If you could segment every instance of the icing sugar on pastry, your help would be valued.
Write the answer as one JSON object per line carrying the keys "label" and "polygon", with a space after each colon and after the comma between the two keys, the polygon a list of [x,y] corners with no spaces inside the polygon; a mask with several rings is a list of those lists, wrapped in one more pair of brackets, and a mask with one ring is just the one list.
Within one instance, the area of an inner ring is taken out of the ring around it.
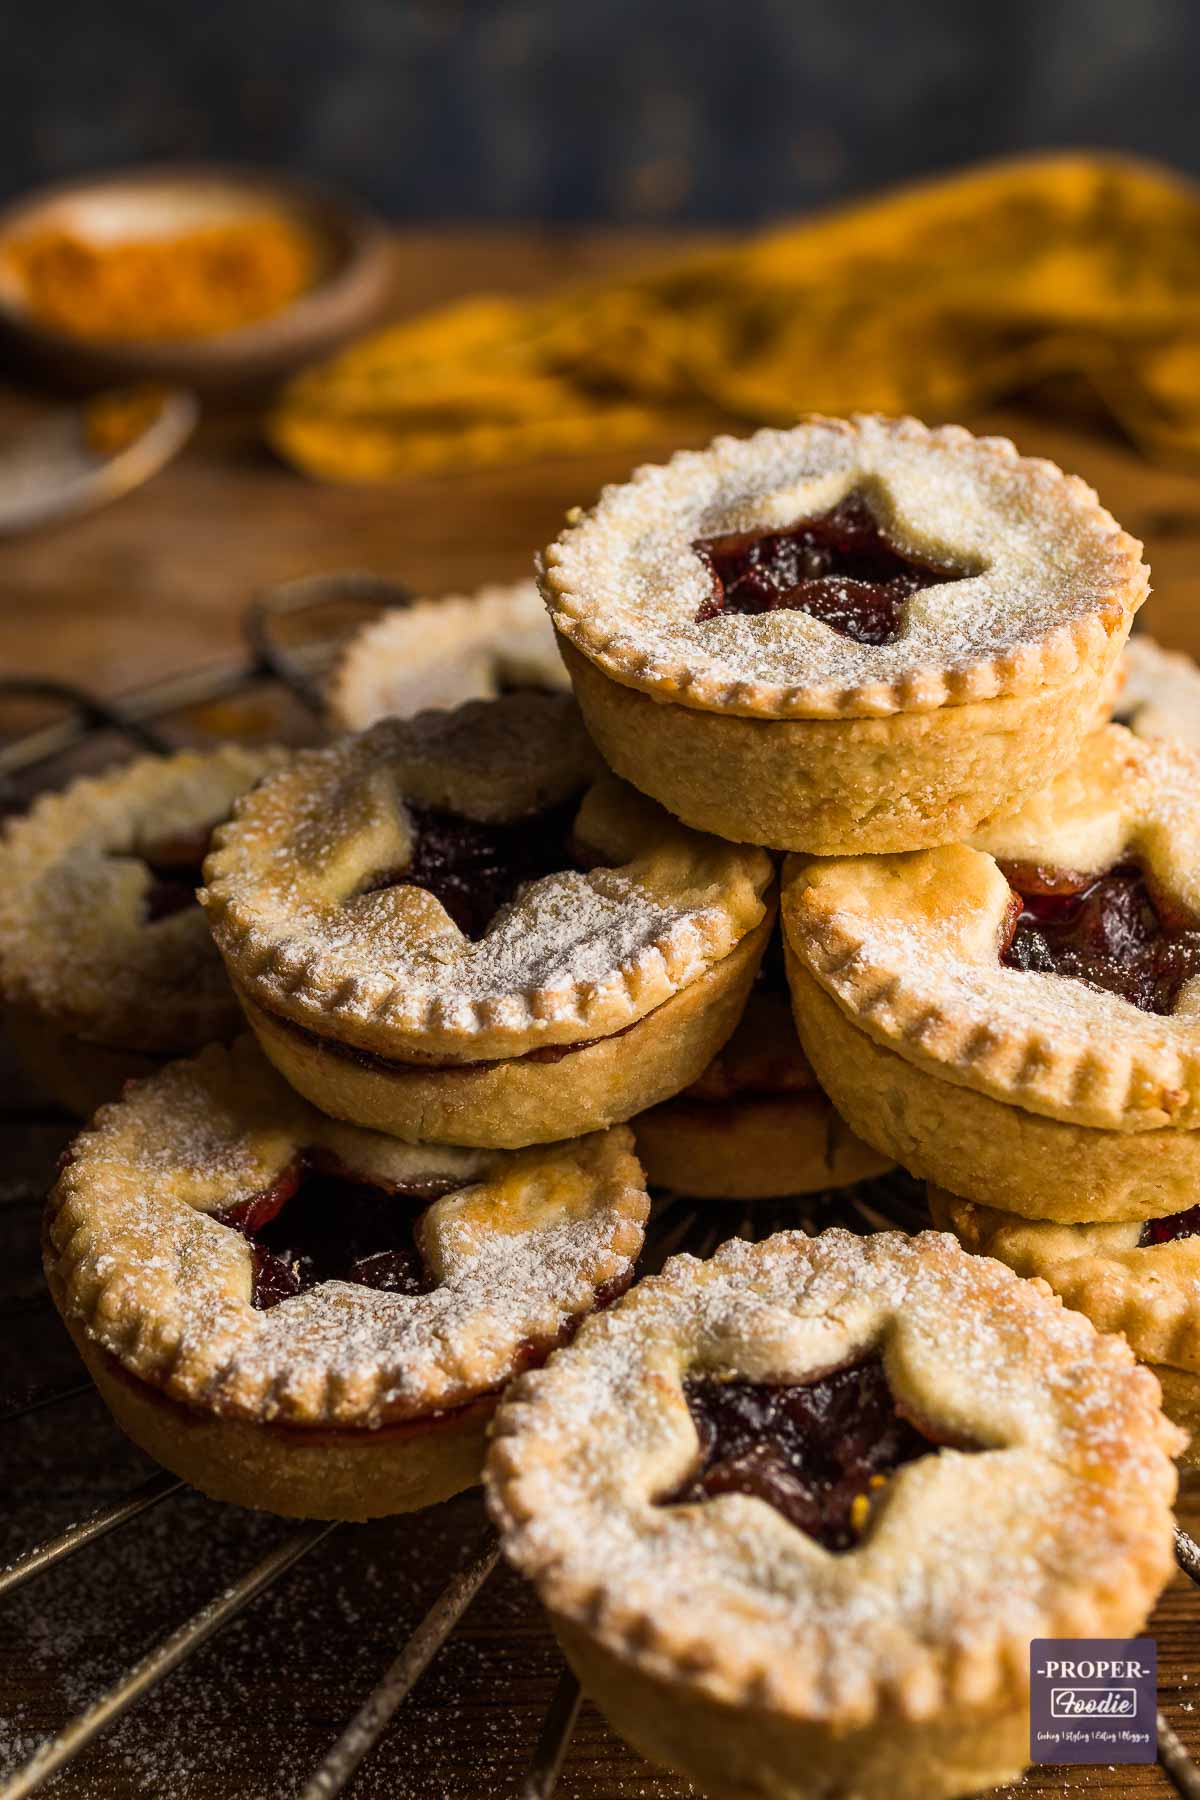
{"label": "icing sugar on pastry", "polygon": [[959,1083],[1083,1125],[1125,1129],[1200,1123],[1200,986],[1186,980],[1168,1016],[1143,1011],[1118,995],[1052,974],[1003,967],[1000,955],[1009,927],[1014,892],[1000,865],[1098,875],[1126,861],[1141,864],[1162,906],[1185,922],[1200,921],[1200,763],[1186,749],[1164,741],[1141,741],[1113,725],[1089,739],[1078,762],[1026,807],[967,845],[878,859],[841,859],[790,864],[784,906],[789,942],[796,957],[865,1033],[924,1067],[943,1068]]}
{"label": "icing sugar on pastry", "polygon": [[[963,1793],[1012,1776],[1028,1755],[1028,1641],[1041,1635],[1106,1635],[1138,1628],[1171,1573],[1175,1431],[1161,1415],[1157,1386],[1121,1339],[1102,1337],[1046,1291],[939,1234],[855,1236],[834,1230],[813,1238],[788,1231],[755,1246],[733,1241],[704,1263],[680,1256],[593,1322],[543,1371],[518,1380],[496,1417],[485,1483],[509,1560],[534,1582],[578,1674],[623,1735],[717,1794],[831,1792],[886,1796],[903,1768],[904,1795]],[[857,1544],[829,1550],[761,1497],[741,1490],[680,1501],[703,1451],[684,1387],[689,1380],[797,1385],[878,1354],[896,1406],[933,1444],[886,1479]]]}
{"label": "icing sugar on pastry", "polygon": [[[566,1323],[593,1305],[599,1287],[630,1277],[648,1207],[628,1134],[620,1130],[548,1149],[511,1154],[411,1147],[322,1117],[288,1089],[247,1039],[164,1070],[103,1111],[73,1146],[50,1204],[48,1270],[62,1308],[97,1344],[170,1397],[240,1419],[334,1425],[373,1425],[458,1405],[498,1385],[532,1354],[549,1349]],[[415,1234],[432,1284],[415,1297],[332,1279],[264,1311],[252,1304],[252,1255],[247,1237],[211,1216],[269,1188],[301,1150],[326,1154],[353,1179],[396,1192],[403,1208],[405,1190],[447,1189],[420,1211]]]}
{"label": "icing sugar on pastry", "polygon": [[91,1041],[159,1053],[184,1053],[234,1031],[240,1016],[200,908],[186,904],[197,886],[209,833],[229,812],[237,796],[283,760],[284,752],[227,745],[217,750],[142,758],[39,799],[27,815],[10,823],[0,855],[0,985],[9,1004],[32,1008]]}
{"label": "icing sugar on pastry", "polygon": [[[723,959],[765,916],[764,896],[774,875],[769,857],[689,831],[615,778],[602,773],[570,698],[523,694],[408,721],[384,721],[363,736],[299,756],[277,778],[262,785],[218,836],[206,869],[206,903],[214,934],[238,981],[260,1003],[296,1021],[388,1055],[505,1057],[631,1024]],[[404,880],[414,852],[413,808],[426,808],[484,823],[530,820],[577,801],[560,869],[520,886],[475,940],[459,929],[435,895]]]}
{"label": "icing sugar on pastry", "polygon": [[1124,680],[1116,702],[1117,717],[1140,737],[1170,737],[1200,751],[1200,669],[1190,657],[1168,650],[1143,634],[1132,637],[1126,645],[1122,663]]}
{"label": "icing sugar on pastry", "polygon": [[505,586],[486,586],[471,594],[419,600],[408,606],[391,609],[356,634],[340,658],[330,683],[329,702],[334,721],[345,729],[361,730],[387,716],[407,716],[432,708],[451,708],[473,699],[492,698],[512,690],[559,691],[568,685],[553,633],[535,582],[528,580]]}
{"label": "icing sugar on pastry", "polygon": [[[543,558],[541,587],[558,631],[615,680],[696,708],[781,718],[870,716],[1024,692],[1096,655],[1112,633],[1124,630],[1148,588],[1139,547],[1102,508],[1088,486],[1045,461],[1019,457],[1007,439],[976,439],[957,426],[930,430],[914,420],[816,418],[789,432],[763,431],[744,441],[724,437],[702,452],[681,452],[666,465],[641,468],[625,485],[607,488],[594,510],[571,521]],[[864,495],[899,549],[960,574],[911,594],[894,642],[862,643],[799,609],[748,614],[707,611],[713,580],[696,542],[723,533],[777,531],[827,513],[852,494]]]}

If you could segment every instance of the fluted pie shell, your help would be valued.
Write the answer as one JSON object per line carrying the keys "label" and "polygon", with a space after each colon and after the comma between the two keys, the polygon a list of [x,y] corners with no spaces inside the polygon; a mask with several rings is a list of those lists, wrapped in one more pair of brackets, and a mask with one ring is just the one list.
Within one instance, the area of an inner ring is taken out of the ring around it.
{"label": "fluted pie shell", "polygon": [[527,580],[507,585],[487,585],[470,594],[418,599],[408,606],[390,609],[355,633],[342,652],[329,683],[329,709],[333,722],[342,729],[360,731],[386,717],[406,717],[431,708],[452,708],[473,699],[490,699],[514,690],[562,690],[568,685],[553,632],[535,582]]}
{"label": "fluted pie shell", "polygon": [[[858,416],[848,420],[814,417],[790,431],[764,431],[644,468],[577,514],[540,560],[539,581],[589,730],[612,768],[688,823],[731,839],[827,855],[902,851],[961,840],[1019,804],[1072,759],[1109,706],[1131,620],[1148,592],[1140,545],[1121,530],[1088,487],[1044,460],[1021,458],[1007,439],[974,437],[957,426],[931,430],[914,420]],[[799,608],[710,614],[712,575],[696,545],[724,534],[780,531],[827,514],[850,495],[863,496],[899,551],[956,575],[911,596],[894,642],[863,642]]]}
{"label": "fluted pie shell", "polygon": [[153,916],[157,863],[174,860],[195,865],[194,887],[211,829],[227,817],[237,797],[283,759],[283,751],[227,745],[212,751],[185,750],[169,756],[146,756],[38,799],[27,814],[8,823],[0,850],[0,987],[7,1033],[37,1083],[67,1108],[85,1116],[119,1093],[124,1082],[213,1041],[227,1041],[242,1028],[240,1012],[199,906],[187,904]]}
{"label": "fluted pie shell", "polygon": [[[1172,1572],[1176,1431],[1161,1414],[1157,1384],[1120,1338],[1102,1336],[1036,1282],[1022,1282],[996,1261],[967,1256],[950,1236],[827,1232],[815,1238],[788,1231],[755,1246],[734,1240],[707,1262],[680,1256],[584,1329],[546,1368],[513,1384],[496,1415],[484,1485],[510,1562],[533,1582],[584,1688],[628,1741],[722,1800],[769,1794],[777,1800],[917,1800],[974,1793],[1015,1776],[1028,1758],[1029,1642],[1035,1637],[1133,1635]],[[682,1385],[692,1377],[792,1384],[809,1380],[878,1351],[895,1401],[942,1445],[896,1471],[873,1504],[865,1533],[849,1551],[832,1553],[756,1495],[728,1491],[708,1500],[663,1505],[695,1468],[700,1446]]]}
{"label": "fluted pie shell", "polygon": [[1161,1016],[1077,980],[1003,966],[1001,949],[1013,894],[999,862],[1097,875],[1128,860],[1139,863],[1165,906],[1185,919],[1200,920],[1200,760],[1172,742],[1139,740],[1118,725],[1095,733],[1076,764],[1026,807],[970,844],[876,859],[789,859],[784,875],[781,914],[797,1032],[822,1085],[853,1129],[913,1173],[959,1194],[1028,1218],[1087,1223],[1164,1217],[1193,1205],[1200,1179],[1200,978],[1185,981],[1169,1015]]}
{"label": "fluted pie shell", "polygon": [[[565,1138],[622,1121],[680,1090],[698,1076],[737,1024],[774,916],[774,869],[768,855],[693,832],[601,768],[570,697],[526,694],[381,724],[327,749],[305,752],[253,794],[215,841],[202,898],[230,975],[264,1049],[291,1083],[325,1111],[412,1141],[510,1147]],[[535,821],[548,807],[571,809],[564,867],[525,882],[472,939],[431,892],[403,881],[416,851],[412,807],[433,808],[484,823]]]}
{"label": "fluted pie shell", "polygon": [[[624,1128],[522,1153],[417,1148],[324,1117],[290,1090],[248,1037],[164,1069],[103,1110],[71,1147],[46,1211],[45,1260],[50,1292],[114,1417],[142,1449],[212,1497],[291,1516],[360,1519],[423,1507],[473,1484],[479,1477],[486,1427],[500,1389],[513,1374],[544,1357],[594,1307],[631,1278],[649,1206],[629,1133]],[[268,1192],[301,1156],[398,1196],[395,1204],[419,1211],[414,1235],[431,1285],[416,1295],[330,1279],[263,1309],[255,1305],[252,1246],[243,1232],[212,1216]]]}
{"label": "fluted pie shell", "polygon": [[1165,1412],[1188,1434],[1189,1443],[1180,1460],[1189,1469],[1200,1466],[1200,1243],[1200,1237],[1185,1236],[1158,1243],[1144,1242],[1141,1223],[1067,1224],[1023,1219],[931,1187],[929,1191],[930,1214],[938,1228],[952,1231],[969,1252],[998,1258],[1021,1276],[1042,1278],[1071,1308],[1086,1315],[1101,1331],[1122,1332],[1139,1358],[1153,1366],[1163,1388]]}
{"label": "fluted pie shell", "polygon": [[821,1089],[799,1044],[786,996],[755,986],[733,1036],[696,1082],[681,1094],[639,1115],[634,1121],[637,1151],[650,1186],[701,1199],[756,1200],[808,1194],[841,1188],[884,1173],[893,1163],[852,1134]]}

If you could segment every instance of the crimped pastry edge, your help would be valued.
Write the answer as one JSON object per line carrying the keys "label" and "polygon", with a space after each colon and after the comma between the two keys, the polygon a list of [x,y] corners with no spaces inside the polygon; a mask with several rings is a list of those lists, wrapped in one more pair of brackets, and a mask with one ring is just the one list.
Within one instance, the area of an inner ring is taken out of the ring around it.
{"label": "crimped pastry edge", "polygon": [[[553,1465],[562,1448],[529,1423],[544,1396],[612,1323],[612,1315],[589,1320],[572,1346],[540,1371],[521,1376],[506,1391],[493,1422],[484,1482],[489,1511],[501,1531],[506,1556],[534,1586],[547,1610],[598,1641],[631,1669],[695,1690],[722,1704],[775,1711],[837,1730],[863,1727],[890,1716],[918,1722],[949,1708],[1002,1705],[1028,1692],[1028,1645],[1031,1637],[1127,1634],[1143,1623],[1173,1569],[1171,1504],[1177,1479],[1169,1458],[1181,1449],[1185,1437],[1159,1411],[1159,1385],[1121,1339],[1100,1335],[1081,1319],[1103,1360],[1120,1365],[1128,1428],[1140,1417],[1143,1455],[1129,1461],[1131,1493],[1120,1499],[1111,1479],[1084,1470],[1079,1477],[1091,1500],[1108,1511],[1128,1554],[1123,1579],[1091,1592],[1084,1582],[1068,1588],[1030,1632],[1007,1637],[988,1626],[978,1643],[960,1640],[939,1647],[912,1636],[900,1663],[889,1645],[890,1662],[870,1686],[860,1682],[846,1704],[813,1708],[813,1672],[797,1657],[752,1659],[740,1654],[739,1632],[725,1631],[714,1641],[699,1629],[677,1632],[652,1609],[629,1603],[616,1570],[596,1579],[570,1574],[537,1502],[553,1483]],[[647,1306],[743,1246],[728,1244],[704,1266],[687,1256],[671,1257],[658,1277],[644,1278],[611,1312],[618,1317]],[[959,1247],[949,1234],[926,1232],[911,1240],[893,1232],[875,1235],[876,1252],[890,1240],[912,1246]],[[1060,1301],[1042,1281],[1021,1282],[1018,1304],[1030,1312]],[[1152,1533],[1141,1528],[1151,1495],[1162,1512],[1161,1529]],[[1127,1506],[1139,1520],[1136,1546],[1125,1529]],[[968,1258],[983,1270],[1003,1267],[984,1259]],[[835,1229],[808,1243],[851,1235]]]}
{"label": "crimped pastry edge", "polygon": [[[377,658],[393,659],[401,648],[409,660],[416,649],[420,667],[420,638],[429,639],[429,648],[451,652],[454,631],[467,623],[476,628],[494,614],[497,634],[507,623],[509,614],[528,600],[542,613],[539,591],[531,576],[511,583],[487,583],[469,592],[456,592],[437,597],[421,595],[408,604],[389,607],[351,636],[337,658],[326,685],[326,705],[336,728],[351,731],[367,728],[377,715],[368,716],[363,697],[377,685]],[[479,638],[474,636],[471,647],[478,648]]]}
{"label": "crimped pastry edge", "polygon": [[[1089,1318],[1099,1331],[1123,1334],[1140,1359],[1200,1374],[1200,1247],[1192,1240],[1178,1240],[1138,1247],[1141,1226],[1066,1224],[1026,1220],[951,1194],[929,1184],[930,1213],[938,1228],[952,1231],[971,1252],[999,1259],[1021,1276],[1042,1278],[1062,1299],[1065,1305]],[[1134,1254],[1135,1267],[1115,1252],[1115,1238],[1131,1238],[1119,1251]],[[1182,1249],[1192,1242],[1196,1256]]]}
{"label": "crimped pastry edge", "polygon": [[[724,890],[706,906],[682,912],[630,959],[610,969],[602,980],[534,986],[452,1001],[435,989],[421,993],[399,978],[365,1009],[358,982],[327,968],[323,951],[305,952],[287,932],[265,927],[254,886],[278,845],[259,826],[256,812],[272,800],[276,782],[268,781],[236,807],[231,821],[215,833],[200,898],[233,981],[263,1007],[321,1035],[382,1056],[465,1063],[509,1058],[543,1046],[612,1034],[642,1018],[731,953],[760,924],[774,903],[775,867],[768,853],[758,847],[729,844],[683,825],[613,775],[603,771],[586,788],[580,805],[601,788],[636,809],[656,808],[664,853],[694,843],[697,855],[713,851],[725,862]],[[359,736],[325,748],[299,752],[279,774],[279,783],[334,770],[346,744],[366,745],[414,722],[385,719]],[[472,707],[503,706],[499,701],[470,703],[450,714],[422,714],[416,723],[455,718]],[[555,700],[575,713],[568,695]]]}
{"label": "crimped pastry edge", "polygon": [[[137,1129],[130,1106],[173,1079],[217,1080],[222,1105],[236,1108],[243,1094],[275,1101],[264,1154],[277,1171],[297,1150],[328,1135],[336,1152],[352,1136],[413,1156],[417,1151],[323,1117],[287,1088],[249,1037],[227,1048],[215,1044],[131,1086],[121,1100],[103,1107],[69,1147],[43,1217],[43,1252],[48,1283],[63,1317],[136,1377],[176,1401],[219,1417],[302,1427],[370,1428],[456,1409],[492,1394],[512,1376],[527,1346],[554,1336],[554,1320],[587,1316],[604,1284],[627,1276],[641,1247],[650,1206],[628,1128],[622,1126],[533,1152],[575,1166],[592,1188],[593,1210],[610,1209],[611,1227],[590,1265],[577,1259],[570,1272],[579,1294],[564,1310],[562,1293],[528,1293],[528,1313],[506,1346],[502,1333],[434,1335],[424,1389],[399,1391],[396,1368],[376,1367],[370,1380],[337,1368],[332,1352],[319,1379],[282,1380],[269,1359],[257,1357],[252,1325],[263,1317],[249,1304],[249,1258],[244,1273],[203,1269],[203,1257],[191,1256],[189,1287],[212,1274],[215,1328],[197,1331],[186,1315],[138,1298],[130,1281],[148,1266],[135,1221],[123,1237],[104,1238],[104,1206],[137,1196],[143,1206],[155,1204],[120,1160],[120,1132]],[[449,1157],[487,1158],[487,1170],[463,1175],[460,1191],[504,1178],[505,1166],[526,1153],[431,1150],[427,1154],[433,1168]],[[154,1259],[194,1209],[176,1196],[163,1195]],[[162,1273],[155,1292],[169,1300],[168,1274]],[[471,1323],[488,1323],[480,1311]]]}
{"label": "crimped pastry edge", "polygon": [[241,1017],[231,991],[213,996],[174,994],[170,1025],[147,1017],[145,996],[136,1004],[107,989],[97,1005],[83,999],[68,944],[55,943],[53,957],[37,959],[38,979],[30,952],[39,937],[38,922],[29,915],[28,884],[37,867],[49,866],[107,809],[132,812],[140,803],[155,804],[181,779],[211,767],[249,786],[287,761],[286,749],[225,743],[213,749],[184,749],[167,756],[142,756],[95,776],[83,776],[63,789],[41,794],[28,811],[10,821],[0,841],[0,992],[9,1004],[29,1011],[67,1033],[118,1049],[156,1056],[189,1054],[211,1039],[227,1038],[235,1032]]}
{"label": "crimped pastry edge", "polygon": [[[1085,1019],[1076,1019],[1077,995],[1092,995],[1084,984],[1052,976],[1026,976],[1062,989],[1053,1031],[1023,1008],[1004,983],[1023,977],[1002,967],[997,949],[994,971],[980,963],[961,962],[963,969],[981,978],[968,996],[946,979],[915,977],[897,924],[894,945],[852,910],[811,897],[829,871],[861,866],[871,879],[922,880],[934,857],[943,860],[948,880],[964,881],[965,859],[977,859],[979,869],[1013,853],[1006,847],[1058,792],[1125,780],[1138,800],[1129,817],[1183,869],[1187,845],[1200,846],[1200,757],[1168,740],[1140,740],[1122,726],[1108,725],[1091,739],[1079,758],[1025,809],[991,826],[972,844],[871,859],[786,857],[781,878],[780,914],[787,947],[848,1020],[880,1044],[934,1075],[1044,1116],[1090,1127],[1128,1132],[1200,1126],[1200,1022],[1179,1009],[1164,1018],[1100,993]],[[1200,890],[1200,854],[1185,870],[1193,908]],[[1117,1028],[1102,1007],[1120,1008]]]}
{"label": "crimped pastry edge", "polygon": [[[664,465],[644,465],[635,470],[627,483],[605,488],[595,508],[571,513],[561,534],[534,560],[538,583],[557,631],[612,680],[689,708],[770,720],[880,717],[1027,693],[1061,680],[1082,665],[1107,657],[1112,636],[1126,637],[1135,614],[1149,594],[1149,568],[1141,561],[1143,545],[1123,530],[1082,478],[1068,475],[1047,459],[1021,457],[1011,440],[999,437],[978,438],[959,425],[930,428],[915,418],[857,414],[845,419],[812,413],[796,429],[816,425],[854,436],[865,426],[883,427],[902,442],[943,447],[972,446],[982,455],[1022,467],[1032,481],[1052,486],[1062,502],[1093,516],[1097,528],[1110,541],[1112,573],[1108,592],[1087,615],[1060,623],[1035,641],[1018,643],[999,655],[977,658],[959,669],[930,663],[895,678],[852,683],[786,684],[740,678],[730,681],[684,657],[669,658],[632,643],[627,635],[603,629],[587,596],[576,591],[563,567],[575,538],[623,486],[647,489],[660,478]],[[684,472],[708,457],[726,459],[745,445],[769,447],[788,434],[766,427],[745,440],[721,435],[704,451],[679,450],[664,467]]]}

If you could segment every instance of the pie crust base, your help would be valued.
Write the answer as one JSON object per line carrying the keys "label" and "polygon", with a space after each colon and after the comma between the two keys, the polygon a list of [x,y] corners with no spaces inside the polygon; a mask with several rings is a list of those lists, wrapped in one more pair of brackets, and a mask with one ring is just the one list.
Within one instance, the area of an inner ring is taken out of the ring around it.
{"label": "pie crust base", "polygon": [[371,1432],[358,1429],[311,1430],[272,1424],[254,1424],[189,1408],[134,1376],[72,1324],[71,1337],[117,1424],[137,1446],[167,1469],[210,1498],[287,1517],[357,1521],[420,1510],[479,1483],[495,1396],[426,1420],[396,1423]]}
{"label": "pie crust base", "polygon": [[[505,1382],[569,1338],[580,1320],[629,1284],[650,1207],[629,1131],[619,1128],[565,1144],[515,1153],[410,1147],[319,1115],[285,1085],[249,1037],[169,1066],[102,1111],[71,1146],[45,1213],[44,1258],[51,1294],[114,1414],[139,1444],[208,1494],[299,1516],[360,1518],[428,1504],[477,1479],[487,1419]],[[284,1208],[307,1173],[394,1193],[424,1277],[416,1289],[326,1274],[273,1301],[259,1296],[255,1245],[230,1210],[277,1195]]]}
{"label": "pie crust base", "polygon": [[[813,1239],[789,1230],[755,1246],[733,1240],[706,1262],[680,1255],[583,1328],[570,1347],[508,1389],[494,1423],[484,1482],[509,1560],[533,1582],[579,1675],[624,1736],[718,1797],[883,1800],[960,1795],[1016,1775],[1028,1755],[1028,1642],[1037,1636],[1125,1636],[1141,1626],[1174,1568],[1171,1504],[1180,1436],[1160,1413],[1158,1388],[1120,1339],[1102,1336],[1037,1283],[1020,1281],[996,1261],[967,1256],[949,1235],[825,1232]],[[681,1385],[690,1374],[788,1382],[836,1368],[879,1345],[895,1397],[940,1436],[981,1446],[982,1456],[946,1448],[897,1473],[861,1543],[833,1556],[761,1500],[742,1494],[662,1507],[694,1462],[698,1441]]]}
{"label": "pie crust base", "polygon": [[633,1122],[639,1157],[651,1186],[698,1199],[763,1200],[816,1193],[845,1186],[881,1173],[890,1165],[849,1132],[819,1088],[798,1041],[787,996],[780,946],[770,945],[766,954],[770,968],[756,982],[735,1031],[698,1079],[674,1098],[641,1113]]}
{"label": "pie crust base", "polygon": [[883,1732],[877,1722],[839,1731],[834,1745],[825,1726],[778,1718],[749,1698],[743,1706],[722,1704],[700,1689],[690,1691],[650,1668],[640,1668],[632,1682],[627,1656],[553,1610],[549,1615],[559,1644],[584,1689],[619,1735],[650,1760],[704,1785],[695,1789],[714,1800],[889,1800],[925,1800],[978,1793],[1016,1779],[1028,1761],[1028,1710],[1016,1707],[964,1709],[963,1718],[950,1725],[894,1718]]}
{"label": "pie crust base", "polygon": [[1074,759],[1082,738],[1107,715],[1116,678],[1119,641],[1060,682],[1027,693],[884,717],[855,719],[760,719],[702,711],[651,696],[608,676],[563,639],[562,654],[590,734],[612,768],[687,824],[728,839],[824,855],[875,854],[937,846],[970,837],[993,818],[1015,809]]}
{"label": "pie crust base", "polygon": [[638,1155],[650,1186],[701,1199],[756,1200],[807,1194],[839,1188],[885,1173],[892,1162],[854,1136],[824,1095],[815,1091],[806,1095],[760,1095],[717,1103],[679,1098],[652,1109],[633,1121]]}
{"label": "pie crust base", "polygon": [[625,1121],[679,1092],[697,1078],[736,1027],[774,923],[774,907],[728,956],[628,1028],[549,1061],[527,1056],[469,1065],[428,1066],[354,1058],[334,1042],[301,1030],[260,1007],[243,991],[239,995],[246,1017],[266,1054],[291,1086],[328,1114],[415,1143],[515,1148],[569,1138]]}
{"label": "pie crust base", "polygon": [[1200,1131],[1170,1128],[1132,1132],[1093,1128],[1047,1117],[982,1093],[907,1060],[854,1025],[787,947],[787,967],[798,1034],[821,1084],[853,1131],[914,1175],[969,1198],[1027,1218],[1082,1223],[1163,1217],[1192,1205],[1200,1184]]}

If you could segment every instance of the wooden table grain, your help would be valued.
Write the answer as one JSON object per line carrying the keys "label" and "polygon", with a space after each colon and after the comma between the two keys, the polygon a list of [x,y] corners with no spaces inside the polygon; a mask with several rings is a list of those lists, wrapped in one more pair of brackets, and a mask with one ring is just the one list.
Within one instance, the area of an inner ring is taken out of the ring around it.
{"label": "wooden table grain", "polygon": [[[298,574],[364,567],[432,593],[520,575],[568,509],[637,462],[704,439],[727,420],[693,417],[633,450],[364,490],[314,487],[262,449],[252,408],[212,410],[181,459],[141,491],[94,517],[0,545],[0,670],[80,680],[114,695],[154,677],[237,654],[239,613],[253,591]],[[465,1496],[423,1517],[341,1529],[63,1775],[52,1790],[66,1800],[271,1800],[294,1794],[396,1651],[481,1523],[478,1497]],[[13,1766],[175,1625],[263,1554],[287,1528],[184,1493],[0,1607],[0,1772]],[[558,1660],[529,1591],[502,1570],[488,1584],[351,1789],[356,1800],[517,1795],[558,1673]],[[971,420],[1086,475],[1125,526],[1146,541],[1156,589],[1144,621],[1164,642],[1200,654],[1200,475],[1152,467],[1112,435],[1026,410]],[[36,1251],[39,1204],[69,1125],[31,1102],[15,1073],[0,1067],[0,1405],[35,1384],[72,1380],[76,1359],[43,1295]],[[0,1561],[143,1480],[150,1465],[118,1435],[95,1398],[82,1398],[0,1428]],[[662,240],[598,234],[417,232],[397,242],[397,308],[413,310],[473,288],[530,290],[664,253]],[[691,1790],[628,1752],[586,1705],[559,1786],[563,1800],[670,1800]],[[1156,1612],[1162,1709],[1199,1760],[1200,1593],[1179,1577]],[[1162,1796],[1170,1790],[1157,1768],[1032,1770],[1020,1787],[1024,1795]],[[31,404],[16,392],[0,395],[0,430]],[[1200,1529],[1200,1504],[1189,1500],[1182,1516]]]}

